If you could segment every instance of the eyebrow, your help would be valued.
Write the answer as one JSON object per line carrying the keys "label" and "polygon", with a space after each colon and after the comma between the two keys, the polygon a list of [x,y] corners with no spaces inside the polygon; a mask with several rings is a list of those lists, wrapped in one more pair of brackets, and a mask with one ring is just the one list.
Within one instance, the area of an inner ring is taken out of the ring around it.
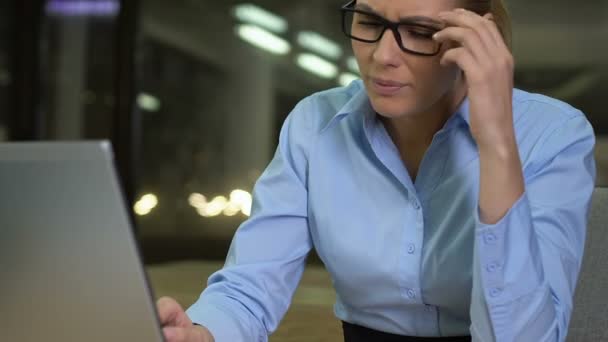
{"label": "eyebrow", "polygon": [[[443,23],[439,21],[429,17],[425,16],[406,16],[399,18],[399,23],[431,25],[432,26],[442,27]],[[356,4],[355,7],[358,10],[362,10],[370,13],[382,18],[385,18],[367,4]]]}

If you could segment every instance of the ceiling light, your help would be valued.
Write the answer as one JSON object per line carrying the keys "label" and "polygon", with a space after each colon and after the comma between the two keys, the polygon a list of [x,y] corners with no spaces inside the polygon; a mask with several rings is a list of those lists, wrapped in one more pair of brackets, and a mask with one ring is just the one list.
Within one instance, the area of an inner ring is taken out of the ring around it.
{"label": "ceiling light", "polygon": [[327,38],[315,32],[309,31],[303,31],[298,34],[297,40],[299,44],[303,47],[326,57],[334,59],[339,59],[342,55],[342,49],[339,45]]}
{"label": "ceiling light", "polygon": [[253,24],[276,33],[283,33],[287,31],[288,25],[287,21],[283,18],[262,8],[252,4],[242,4],[234,6],[233,10],[233,15],[239,20],[243,22]]}
{"label": "ceiling light", "polygon": [[239,37],[249,43],[257,47],[277,55],[284,55],[289,53],[291,49],[290,44],[285,40],[262,28],[253,25],[243,24],[236,27],[236,32]]}
{"label": "ceiling light", "polygon": [[330,62],[318,56],[308,53],[304,53],[299,55],[297,59],[297,63],[301,68],[314,74],[320,77],[327,79],[331,79],[336,77],[338,70],[336,66]]}
{"label": "ceiling light", "polygon": [[359,74],[360,72],[358,64],[356,58],[351,56],[347,60],[347,65],[350,70],[355,73]]}
{"label": "ceiling light", "polygon": [[156,112],[160,109],[161,105],[161,104],[160,100],[156,97],[152,95],[144,93],[142,93],[138,95],[137,100],[138,106],[142,109],[149,112]]}

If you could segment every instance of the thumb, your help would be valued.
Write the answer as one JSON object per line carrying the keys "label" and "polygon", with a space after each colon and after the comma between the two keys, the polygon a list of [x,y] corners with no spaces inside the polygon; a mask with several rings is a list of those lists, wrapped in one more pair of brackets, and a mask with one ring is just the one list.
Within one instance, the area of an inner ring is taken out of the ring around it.
{"label": "thumb", "polygon": [[176,326],[181,326],[186,327],[192,324],[187,317],[183,309],[177,301],[172,298],[168,297],[161,297],[157,302],[157,309],[161,325]]}
{"label": "thumb", "polygon": [[164,327],[163,330],[163,334],[165,338],[166,342],[176,342],[189,341],[186,338],[185,328],[171,327]]}
{"label": "thumb", "polygon": [[204,335],[202,330],[195,328],[195,326],[186,328],[174,327],[164,327],[163,332],[166,342],[207,342],[208,340]]}

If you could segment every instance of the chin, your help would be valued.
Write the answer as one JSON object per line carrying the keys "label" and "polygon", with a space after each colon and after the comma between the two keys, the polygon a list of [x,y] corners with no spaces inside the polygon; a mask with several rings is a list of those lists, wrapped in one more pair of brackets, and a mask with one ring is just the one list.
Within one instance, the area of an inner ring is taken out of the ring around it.
{"label": "chin", "polygon": [[371,104],[376,113],[384,117],[389,118],[395,118],[407,116],[413,116],[417,112],[415,104],[402,97],[400,98],[382,97],[372,96],[370,98]]}

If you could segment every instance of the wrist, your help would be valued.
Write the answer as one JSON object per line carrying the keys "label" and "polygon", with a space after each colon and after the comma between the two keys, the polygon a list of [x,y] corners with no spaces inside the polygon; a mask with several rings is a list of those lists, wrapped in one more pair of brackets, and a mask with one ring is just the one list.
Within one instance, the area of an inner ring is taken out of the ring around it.
{"label": "wrist", "polygon": [[519,153],[515,136],[511,134],[494,134],[491,138],[481,139],[477,141],[480,157],[486,156],[506,161],[511,160],[515,156],[519,157]]}
{"label": "wrist", "polygon": [[515,131],[512,119],[510,118],[501,120],[497,122],[487,122],[482,125],[476,124],[471,126],[471,133],[477,144],[479,149],[487,149],[489,150],[503,147],[503,149],[517,143],[516,142]]}

